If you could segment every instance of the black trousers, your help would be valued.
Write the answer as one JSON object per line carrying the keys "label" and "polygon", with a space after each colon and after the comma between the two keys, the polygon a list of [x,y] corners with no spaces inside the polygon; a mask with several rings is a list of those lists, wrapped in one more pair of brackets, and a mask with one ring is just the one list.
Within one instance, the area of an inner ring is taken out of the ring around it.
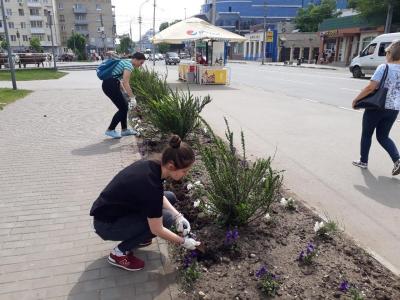
{"label": "black trousers", "polygon": [[127,129],[127,119],[128,109],[129,105],[122,93],[120,89],[120,81],[114,78],[110,78],[103,81],[102,86],[103,92],[108,96],[118,109],[118,112],[114,116],[112,120],[108,129],[111,130],[115,130],[116,127],[120,122],[122,130]]}
{"label": "black trousers", "polygon": [[[96,232],[103,240],[122,241],[117,247],[123,252],[129,251],[135,248],[141,243],[154,237],[155,237],[151,232],[148,223],[147,218],[139,214],[131,214],[118,219],[112,223],[107,223],[94,219],[94,227]],[[163,226],[170,229],[174,223],[174,215],[171,210],[163,209]],[[172,205],[176,202],[176,197],[174,193],[166,191],[164,195]]]}

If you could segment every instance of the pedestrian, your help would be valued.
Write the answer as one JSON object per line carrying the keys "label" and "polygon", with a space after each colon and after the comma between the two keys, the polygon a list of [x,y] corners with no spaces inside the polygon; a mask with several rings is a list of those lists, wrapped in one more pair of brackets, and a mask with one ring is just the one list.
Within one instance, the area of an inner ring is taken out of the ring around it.
{"label": "pedestrian", "polygon": [[[145,56],[141,53],[137,52],[128,59],[121,59],[119,63],[113,69],[111,78],[103,80],[102,87],[104,93],[108,96],[118,109],[113,118],[105,134],[113,138],[120,138],[123,136],[135,135],[136,131],[127,127],[127,119],[129,103],[129,99],[124,98],[123,92],[127,93],[128,97],[133,98],[134,96],[130,86],[130,76],[133,69],[141,67],[145,60]],[[116,131],[116,126],[121,122],[121,133]]]}
{"label": "pedestrian", "polygon": [[[173,135],[169,141],[169,145],[163,150],[160,160],[140,160],[127,167],[117,174],[101,193],[91,208],[90,215],[94,217],[94,226],[96,233],[104,240],[123,241],[111,251],[107,261],[113,265],[129,271],[136,271],[144,268],[144,261],[134,256],[133,249],[150,245],[153,237],[157,236],[190,250],[194,250],[200,243],[187,236],[191,229],[190,224],[186,218],[172,206],[176,201],[175,195],[171,192],[163,192],[163,180],[168,179],[179,181],[188,173],[194,163],[195,157],[193,150],[187,144],[182,142],[179,136]],[[178,232],[182,233],[183,237],[169,230],[174,224]]]}
{"label": "pedestrian", "polygon": [[[376,128],[376,136],[379,143],[388,153],[394,163],[394,167],[392,171],[393,176],[400,174],[400,157],[399,152],[393,140],[389,136],[392,127],[398,116],[400,108],[400,41],[395,41],[385,49],[388,69],[388,73],[386,81],[384,85],[388,90],[385,106],[384,110],[376,110],[366,109],[363,116],[361,144],[361,155],[360,160],[352,161],[355,166],[366,169],[368,166],[368,158],[372,140],[372,136]],[[386,64],[382,64],[376,70],[369,83],[354,100],[352,106],[354,108],[358,101],[373,92],[378,88],[386,68]]]}

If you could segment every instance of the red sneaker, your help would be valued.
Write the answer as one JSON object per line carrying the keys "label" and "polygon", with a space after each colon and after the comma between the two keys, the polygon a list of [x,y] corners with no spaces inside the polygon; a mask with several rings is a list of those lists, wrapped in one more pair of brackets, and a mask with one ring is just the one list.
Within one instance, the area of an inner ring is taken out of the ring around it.
{"label": "red sneaker", "polygon": [[152,239],[148,240],[147,240],[139,244],[138,247],[146,247],[152,244]]}
{"label": "red sneaker", "polygon": [[136,257],[131,253],[127,255],[121,256],[117,256],[111,253],[110,254],[108,258],[108,262],[113,265],[129,271],[136,271],[144,269],[145,262]]}

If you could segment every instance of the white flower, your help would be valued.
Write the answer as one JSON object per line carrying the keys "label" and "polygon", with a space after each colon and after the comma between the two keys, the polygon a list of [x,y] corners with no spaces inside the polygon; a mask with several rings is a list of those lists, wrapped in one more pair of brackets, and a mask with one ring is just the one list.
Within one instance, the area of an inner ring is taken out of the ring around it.
{"label": "white flower", "polygon": [[269,221],[271,220],[271,217],[269,213],[268,213],[264,216],[264,220]]}
{"label": "white flower", "polygon": [[139,124],[137,123],[134,127],[134,129],[138,129],[139,128]]}
{"label": "white flower", "polygon": [[189,183],[187,186],[187,190],[189,191],[195,186],[193,184]]}
{"label": "white flower", "polygon": [[207,134],[208,130],[206,126],[204,129],[203,129],[205,134]]}
{"label": "white flower", "polygon": [[264,176],[261,180],[262,184],[263,183],[267,180],[266,179]]}
{"label": "white flower", "polygon": [[288,202],[285,198],[281,198],[280,204],[285,207],[287,206]]}
{"label": "white flower", "polygon": [[319,222],[317,221],[314,226],[314,232],[317,233],[320,229],[324,227],[325,223],[323,221]]}
{"label": "white flower", "polygon": [[138,118],[137,123],[141,124],[139,123],[141,123],[143,122],[139,119]]}
{"label": "white flower", "polygon": [[205,206],[204,206],[207,212],[211,214],[213,212],[210,205],[209,204],[205,204]]}
{"label": "white flower", "polygon": [[200,199],[194,202],[194,206],[195,208],[199,207],[200,203],[201,203]]}

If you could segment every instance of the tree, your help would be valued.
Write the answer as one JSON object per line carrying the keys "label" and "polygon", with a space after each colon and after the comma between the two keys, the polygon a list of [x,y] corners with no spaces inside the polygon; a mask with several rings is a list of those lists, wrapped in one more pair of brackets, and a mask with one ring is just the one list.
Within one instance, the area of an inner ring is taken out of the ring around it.
{"label": "tree", "polygon": [[298,12],[298,14],[294,20],[297,27],[301,32],[317,32],[319,24],[324,20],[330,18],[336,17],[340,15],[340,13],[336,12],[336,0],[322,0],[321,5],[310,5],[306,8],[301,8]]}
{"label": "tree", "polygon": [[131,53],[135,47],[135,44],[128,35],[126,35],[120,38],[120,43],[117,49],[117,52],[120,53]]}
{"label": "tree", "polygon": [[7,50],[8,46],[7,42],[5,41],[7,40],[0,40],[0,48],[5,49],[3,50]]}
{"label": "tree", "polygon": [[397,23],[400,22],[400,0],[349,0],[349,8],[352,8],[359,12],[360,14],[368,20],[378,21],[383,23],[386,18],[388,9],[388,5],[390,2],[393,6],[393,23]]}
{"label": "tree", "polygon": [[41,43],[39,39],[40,38],[34,37],[33,36],[30,40],[30,46],[33,50],[35,52],[41,52],[43,48],[42,49]]}
{"label": "tree", "polygon": [[165,43],[162,43],[158,45],[158,51],[161,53],[165,53],[169,51],[170,49],[170,45]]}
{"label": "tree", "polygon": [[84,36],[78,33],[73,33],[71,37],[67,40],[67,44],[68,48],[72,49],[75,55],[76,54],[78,56],[78,60],[82,60],[86,59],[86,54],[85,50],[86,44],[86,40]]}
{"label": "tree", "polygon": [[[165,22],[161,23],[159,27],[159,31],[162,31],[171,26],[181,21],[182,20],[176,20],[170,23],[168,22]],[[161,53],[165,53],[169,51],[170,49],[170,45],[163,43],[158,45],[158,51]]]}
{"label": "tree", "polygon": [[162,31],[170,26],[168,22],[164,22],[162,23],[161,23],[159,27],[159,31]]}

